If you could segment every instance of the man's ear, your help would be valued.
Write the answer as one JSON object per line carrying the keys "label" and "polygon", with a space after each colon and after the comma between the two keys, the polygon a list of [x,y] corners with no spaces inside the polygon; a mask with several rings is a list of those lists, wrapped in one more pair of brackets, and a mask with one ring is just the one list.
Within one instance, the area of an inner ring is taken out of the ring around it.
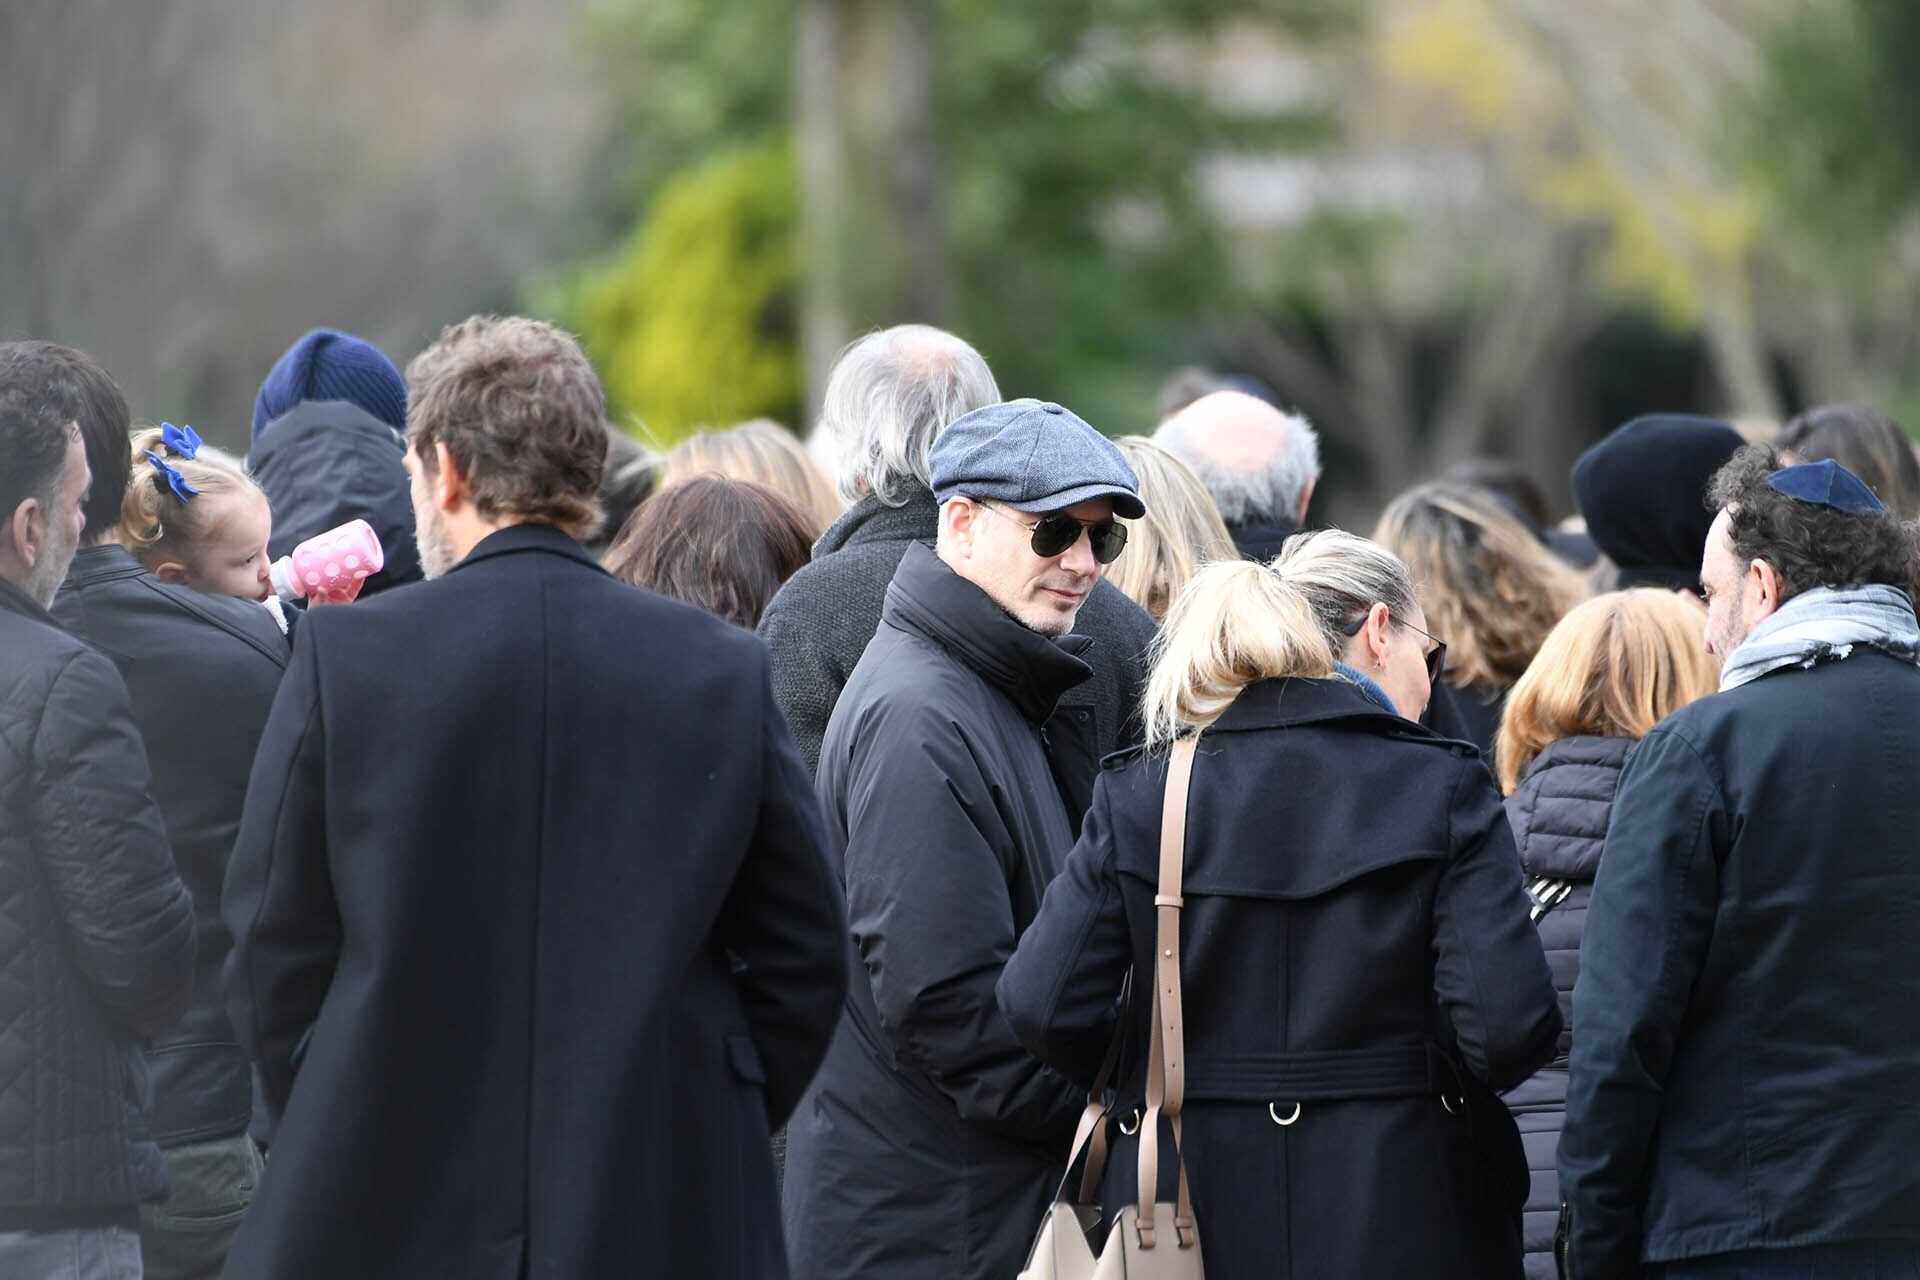
{"label": "man's ear", "polygon": [[38,497],[29,497],[21,502],[9,515],[5,530],[10,538],[12,551],[25,568],[33,568],[47,543],[47,529],[45,508]]}
{"label": "man's ear", "polygon": [[1749,585],[1754,597],[1761,618],[1779,608],[1783,599],[1783,583],[1777,569],[1765,560],[1756,558],[1749,564]]}
{"label": "man's ear", "polygon": [[457,462],[444,442],[436,441],[434,445],[434,467],[429,482],[436,507],[444,513],[452,514],[466,498],[467,487]]}
{"label": "man's ear", "polygon": [[1310,479],[1307,483],[1302,493],[1295,516],[1295,523],[1301,527],[1305,528],[1306,515],[1318,480]]}
{"label": "man's ear", "polygon": [[976,503],[966,497],[953,497],[941,506],[941,543],[962,558],[970,558],[975,531],[974,526],[981,513]]}

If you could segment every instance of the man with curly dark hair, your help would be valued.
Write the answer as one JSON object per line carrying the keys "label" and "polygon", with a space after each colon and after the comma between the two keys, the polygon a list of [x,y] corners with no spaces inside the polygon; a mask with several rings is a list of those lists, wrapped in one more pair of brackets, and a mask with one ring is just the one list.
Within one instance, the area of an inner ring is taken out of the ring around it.
{"label": "man with curly dark hair", "polygon": [[1566,1126],[1560,1148],[1565,1273],[1588,1278],[1920,1275],[1920,1105],[1920,994],[1907,969],[1920,903],[1920,786],[1920,631],[1912,601],[1914,540],[1861,480],[1831,460],[1783,468],[1769,447],[1747,446],[1719,471],[1708,493],[1716,513],[1701,560],[1708,647],[1722,659],[1721,690],[1662,721],[1633,752],[1622,777],[1584,935]]}

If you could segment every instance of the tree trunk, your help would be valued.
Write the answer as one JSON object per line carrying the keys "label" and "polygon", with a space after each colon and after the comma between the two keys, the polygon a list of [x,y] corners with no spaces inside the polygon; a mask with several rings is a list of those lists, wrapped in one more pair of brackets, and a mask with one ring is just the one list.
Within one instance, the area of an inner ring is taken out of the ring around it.
{"label": "tree trunk", "polygon": [[801,209],[800,323],[809,419],[816,415],[833,358],[848,341],[867,329],[908,321],[945,323],[950,307],[935,107],[937,69],[936,22],[931,0],[802,0],[795,46],[796,150]]}

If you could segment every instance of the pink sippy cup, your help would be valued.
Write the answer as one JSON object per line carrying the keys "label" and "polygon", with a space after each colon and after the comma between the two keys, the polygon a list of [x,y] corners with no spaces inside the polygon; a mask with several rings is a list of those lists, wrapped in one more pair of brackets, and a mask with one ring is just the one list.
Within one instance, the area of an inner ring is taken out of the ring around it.
{"label": "pink sippy cup", "polygon": [[355,519],[298,544],[289,556],[283,557],[269,567],[272,589],[282,600],[306,599],[310,605],[350,602],[356,597],[365,580],[384,566],[384,553],[376,533],[365,519]]}

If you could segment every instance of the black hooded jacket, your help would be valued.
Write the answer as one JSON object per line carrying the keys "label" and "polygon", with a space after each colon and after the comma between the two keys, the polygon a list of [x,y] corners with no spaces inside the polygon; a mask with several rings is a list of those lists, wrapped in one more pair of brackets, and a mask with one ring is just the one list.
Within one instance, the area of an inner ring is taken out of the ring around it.
{"label": "black hooded jacket", "polygon": [[385,558],[384,568],[366,580],[360,597],[422,579],[402,436],[384,422],[346,401],[305,401],[267,425],[257,438],[248,462],[250,473],[268,496],[274,519],[268,553],[276,559],[291,552],[299,543],[358,517],[366,519],[379,537]]}
{"label": "black hooded jacket", "polygon": [[866,1277],[1003,1280],[1015,1274],[1062,1164],[1083,1096],[1019,1045],[995,1001],[994,984],[1073,841],[1069,815],[1053,778],[1044,726],[1062,692],[1089,679],[1085,637],[1050,639],[1024,627],[922,545],[909,546],[887,594],[881,625],[838,702],[823,745],[817,785],[844,877],[857,962],[838,1034],[813,1085],[790,1121],[784,1209],[795,1280]]}
{"label": "black hooded jacket", "polygon": [[1571,484],[1592,540],[1620,571],[1619,587],[1648,586],[1697,590],[1702,550],[1714,515],[1704,504],[1706,485],[1744,441],[1732,427],[1716,419],[1686,414],[1652,414],[1632,420],[1590,448],[1575,462]]}

